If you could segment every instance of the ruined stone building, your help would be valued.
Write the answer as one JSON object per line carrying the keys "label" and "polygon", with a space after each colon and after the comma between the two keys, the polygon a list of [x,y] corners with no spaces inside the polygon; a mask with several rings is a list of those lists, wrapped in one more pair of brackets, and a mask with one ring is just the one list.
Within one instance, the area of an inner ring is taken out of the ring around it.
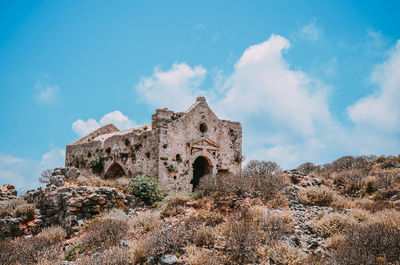
{"label": "ruined stone building", "polygon": [[[198,185],[200,180],[217,181],[218,177],[224,174],[241,174],[242,147],[242,128],[239,122],[220,120],[209,107],[204,97],[198,97],[195,103],[185,112],[176,112],[166,109],[157,109],[156,113],[152,115],[152,123],[141,127],[121,131],[111,124],[102,127],[66,146],[66,167],[77,167],[83,175],[96,175],[106,178],[114,178],[122,176],[136,176],[142,174],[148,174],[157,178],[162,189],[166,191],[175,191],[182,190],[191,191]],[[207,174],[208,178],[201,178]]]}

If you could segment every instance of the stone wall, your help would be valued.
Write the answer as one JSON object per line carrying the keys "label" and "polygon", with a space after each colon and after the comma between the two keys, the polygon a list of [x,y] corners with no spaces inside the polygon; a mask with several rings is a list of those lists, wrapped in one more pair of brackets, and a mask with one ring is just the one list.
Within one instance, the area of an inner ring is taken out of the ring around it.
{"label": "stone wall", "polygon": [[158,163],[159,170],[158,175],[161,187],[165,190],[183,190],[192,191],[192,186],[190,183],[193,177],[193,164],[196,158],[200,156],[205,157],[209,163],[211,176],[217,177],[219,171],[235,175],[241,175],[241,162],[242,152],[241,148],[242,138],[242,129],[240,123],[222,120],[218,119],[209,107],[204,98],[200,97],[195,105],[185,113],[176,113],[166,110],[157,110],[157,114],[153,116],[153,124],[156,123],[160,133],[159,147],[158,145],[160,159]]}
{"label": "stone wall", "polygon": [[[215,181],[219,174],[230,174],[239,176],[241,172],[242,152],[242,129],[240,123],[219,119],[210,108],[204,97],[198,97],[195,103],[186,112],[176,112],[166,109],[157,109],[152,118],[152,124],[138,128],[120,131],[113,126],[107,125],[76,141],[66,147],[66,167],[77,167],[83,176],[95,174],[104,177],[117,177],[123,175],[131,177],[143,174],[148,174],[158,178],[160,187],[167,192],[183,190],[192,191],[192,181],[194,177],[194,163],[199,156],[205,159],[209,168],[207,174],[211,175],[210,181]],[[87,165],[94,158],[101,158],[102,169],[94,173]]]}
{"label": "stone wall", "polygon": [[63,226],[69,235],[77,232],[79,227],[85,219],[89,219],[93,216],[98,214],[106,209],[119,208],[126,210],[135,206],[136,202],[134,196],[121,193],[114,188],[104,188],[80,186],[73,186],[69,187],[65,186],[60,187],[52,186],[31,191],[25,195],[25,199],[28,203],[32,203],[36,204],[40,214],[37,218],[41,220],[42,226],[59,225]]}

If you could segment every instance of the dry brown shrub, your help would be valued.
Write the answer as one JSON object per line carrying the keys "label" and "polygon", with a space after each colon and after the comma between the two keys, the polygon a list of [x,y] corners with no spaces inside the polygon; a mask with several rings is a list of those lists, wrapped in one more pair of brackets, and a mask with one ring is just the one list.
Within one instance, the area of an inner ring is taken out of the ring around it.
{"label": "dry brown shrub", "polygon": [[100,248],[109,247],[118,244],[121,239],[124,238],[129,228],[128,221],[120,218],[99,218],[92,221],[87,228],[87,231],[84,235],[82,239],[82,244],[89,249],[96,249]]}
{"label": "dry brown shrub", "polygon": [[35,264],[44,263],[45,261],[49,261],[60,260],[62,256],[62,247],[58,242],[50,240],[39,236],[34,237],[30,238],[19,237],[11,241],[0,241],[0,263],[5,265],[10,264]]}
{"label": "dry brown shrub", "polygon": [[270,161],[250,160],[245,166],[243,170],[243,175],[248,178],[255,176],[264,176],[273,175],[282,171],[282,169],[277,163]]}
{"label": "dry brown shrub", "polygon": [[133,253],[132,251],[125,247],[114,246],[96,255],[84,257],[83,258],[79,260],[79,265],[96,265],[100,264],[105,265],[131,265],[136,264],[134,260]]}
{"label": "dry brown shrub", "polygon": [[28,221],[35,219],[36,212],[36,208],[34,204],[20,204],[22,205],[18,205],[15,209],[14,215],[17,217],[26,217],[24,218]]}
{"label": "dry brown shrub", "polygon": [[305,162],[297,167],[297,170],[301,173],[307,175],[318,170],[318,166],[317,166],[310,162]]}
{"label": "dry brown shrub", "polygon": [[224,233],[226,240],[226,245],[228,250],[228,255],[232,262],[236,262],[239,264],[250,263],[254,261],[254,254],[262,239],[262,236],[250,213],[248,209],[242,209],[233,215],[229,221],[225,225]]}
{"label": "dry brown shrub", "polygon": [[0,208],[0,218],[4,218],[10,215],[11,215],[12,212],[11,209],[7,208]]}
{"label": "dry brown shrub", "polygon": [[271,200],[267,202],[267,205],[272,208],[279,208],[288,207],[289,205],[289,200],[286,195],[278,191],[271,199]]}
{"label": "dry brown shrub", "polygon": [[219,224],[224,222],[225,218],[224,216],[218,213],[213,212],[209,212],[202,210],[201,210],[192,214],[187,221],[188,222],[192,222],[198,224],[204,224],[208,226],[212,226],[213,227]]}
{"label": "dry brown shrub", "polygon": [[283,236],[287,234],[291,233],[294,224],[293,221],[293,217],[290,212],[286,211],[278,211],[276,212],[271,212],[266,215],[259,221],[259,225],[267,234],[269,241],[273,240],[279,240]]}
{"label": "dry brown shrub", "polygon": [[361,189],[363,184],[363,180],[365,177],[365,172],[360,169],[345,169],[347,170],[337,171],[333,172],[330,176],[333,181],[336,185],[338,189],[345,193],[351,194],[352,195],[357,192]]}
{"label": "dry brown shrub", "polygon": [[52,226],[42,229],[42,231],[36,236],[42,238],[49,241],[60,242],[64,240],[67,234],[66,233],[65,229],[59,226]]}
{"label": "dry brown shrub", "polygon": [[201,248],[196,247],[196,246],[191,245],[187,247],[186,246],[184,257],[183,255],[183,260],[186,264],[191,265],[218,265],[225,264],[224,259],[223,257],[218,256],[218,254],[213,251]]}
{"label": "dry brown shrub", "polygon": [[322,186],[320,187],[310,187],[300,190],[298,194],[299,199],[301,203],[309,205],[328,206],[336,199],[336,193],[329,188],[327,187]]}
{"label": "dry brown shrub", "polygon": [[355,224],[357,222],[348,215],[337,213],[331,213],[326,215],[325,215],[319,220],[315,223],[314,228],[315,233],[316,233],[321,236],[327,238],[339,233],[346,228],[351,226]]}
{"label": "dry brown shrub", "polygon": [[399,261],[400,257],[400,230],[396,228],[377,222],[368,222],[363,225],[357,225],[350,227],[343,232],[343,236],[331,245],[333,248],[332,253],[333,263],[338,264],[354,265],[363,264],[369,265],[370,264],[377,264],[377,260],[383,260],[388,264]]}
{"label": "dry brown shrub", "polygon": [[275,196],[281,192],[283,188],[284,188],[291,183],[287,174],[282,173],[278,173],[273,175],[258,176],[254,176],[253,184],[252,186],[253,192],[259,193],[259,194],[263,199],[268,200],[274,199]]}
{"label": "dry brown shrub", "polygon": [[378,188],[377,184],[377,180],[376,177],[372,176],[369,176],[365,179],[364,184],[364,188],[366,192],[370,194],[377,190]]}
{"label": "dry brown shrub", "polygon": [[277,264],[306,264],[307,255],[300,249],[289,245],[283,242],[279,242],[269,247],[268,248],[267,246],[265,251],[271,260],[272,260]]}
{"label": "dry brown shrub", "polygon": [[160,210],[162,215],[166,217],[173,216],[184,213],[186,203],[190,201],[192,199],[191,198],[188,194],[180,192],[178,193],[174,193],[169,195],[162,201]]}
{"label": "dry brown shrub", "polygon": [[370,221],[380,223],[388,227],[392,227],[400,229],[400,211],[399,211],[395,209],[387,209],[376,212],[373,216]]}
{"label": "dry brown shrub", "polygon": [[149,212],[138,215],[129,221],[129,222],[131,226],[134,230],[139,230],[142,232],[146,233],[154,230],[162,226],[163,222],[158,214],[150,212]]}
{"label": "dry brown shrub", "polygon": [[356,220],[357,221],[361,223],[367,221],[372,217],[371,213],[363,209],[359,209],[355,208],[356,209],[351,209],[350,216]]}
{"label": "dry brown shrub", "polygon": [[213,228],[207,226],[201,225],[202,226],[198,226],[195,230],[192,239],[193,243],[197,246],[205,246],[210,247],[214,246],[215,240],[215,233],[213,230]]}
{"label": "dry brown shrub", "polygon": [[141,240],[137,244],[134,250],[134,258],[137,263],[144,262],[150,257],[157,258],[164,254],[169,253],[181,253],[183,249],[187,244],[192,236],[192,231],[188,230],[184,225],[179,225],[177,226],[166,226],[154,231],[149,233]]}

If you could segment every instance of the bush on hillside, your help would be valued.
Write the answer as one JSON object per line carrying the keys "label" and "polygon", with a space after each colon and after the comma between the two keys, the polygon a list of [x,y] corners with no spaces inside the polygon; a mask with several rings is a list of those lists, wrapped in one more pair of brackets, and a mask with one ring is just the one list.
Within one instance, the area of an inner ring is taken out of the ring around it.
{"label": "bush on hillside", "polygon": [[297,170],[301,173],[305,175],[307,175],[318,170],[319,167],[310,162],[305,162],[297,167]]}
{"label": "bush on hillside", "polygon": [[243,170],[243,174],[245,177],[262,176],[268,176],[273,175],[282,171],[282,169],[277,163],[269,161],[254,160],[250,160],[246,165]]}
{"label": "bush on hillside", "polygon": [[315,187],[310,187],[300,190],[298,194],[299,199],[301,203],[309,205],[324,206],[330,206],[333,201],[335,200],[336,196],[335,192],[330,189],[331,188],[325,187],[317,187],[313,186]]}
{"label": "bush on hillside", "polygon": [[177,192],[179,193],[173,193],[164,198],[161,204],[161,208],[160,208],[162,216],[169,217],[169,216],[173,216],[179,214],[183,214],[184,212],[184,208],[185,204],[191,200],[191,198],[188,194],[181,192]]}
{"label": "bush on hillside", "polygon": [[130,187],[132,188],[132,193],[144,202],[149,205],[153,204],[153,203],[161,200],[163,196],[163,194],[159,186],[158,181],[151,176],[147,175],[142,175],[144,176],[138,176],[132,179],[130,183]]}
{"label": "bush on hillside", "polygon": [[345,230],[342,238],[333,245],[333,258],[335,264],[357,265],[360,264],[379,264],[379,260],[383,264],[394,264],[400,260],[400,229],[377,222],[369,222],[364,225],[357,225]]}

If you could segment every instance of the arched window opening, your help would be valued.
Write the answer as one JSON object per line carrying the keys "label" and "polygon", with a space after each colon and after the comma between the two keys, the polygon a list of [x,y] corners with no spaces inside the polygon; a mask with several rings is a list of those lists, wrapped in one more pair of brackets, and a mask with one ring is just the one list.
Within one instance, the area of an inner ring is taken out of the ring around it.
{"label": "arched window opening", "polygon": [[105,176],[106,179],[113,178],[117,178],[122,177],[126,175],[124,171],[121,166],[117,163],[113,163],[109,168],[106,173]]}
{"label": "arched window opening", "polygon": [[190,183],[193,185],[193,191],[199,184],[200,180],[204,175],[209,174],[211,170],[211,166],[208,161],[205,157],[199,156],[201,157],[196,158],[196,159],[193,164],[193,177]]}

